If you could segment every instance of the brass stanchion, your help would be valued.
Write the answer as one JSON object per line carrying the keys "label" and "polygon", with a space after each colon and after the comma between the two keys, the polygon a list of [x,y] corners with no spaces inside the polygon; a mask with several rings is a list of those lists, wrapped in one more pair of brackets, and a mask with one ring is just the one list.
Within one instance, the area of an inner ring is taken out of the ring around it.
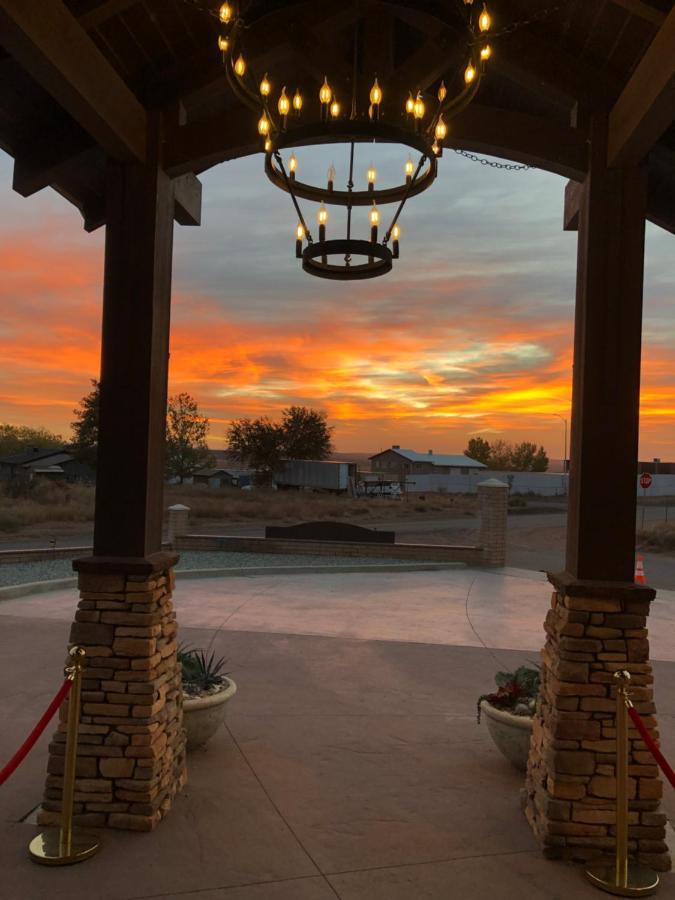
{"label": "brass stanchion", "polygon": [[627,707],[630,702],[627,692],[627,687],[630,681],[630,673],[624,670],[615,672],[614,676],[617,681],[616,705],[616,857],[614,865],[600,862],[590,866],[585,874],[593,885],[610,894],[627,897],[640,897],[652,894],[657,890],[659,883],[659,876],[651,870],[628,860],[628,728]]}
{"label": "brass stanchion", "polygon": [[98,850],[100,843],[97,837],[79,829],[73,829],[73,806],[75,786],[82,675],[85,650],[78,646],[73,646],[69,652],[73,663],[65,669],[65,674],[74,682],[69,694],[67,733],[64,766],[61,823],[60,828],[53,828],[39,834],[30,842],[28,850],[31,859],[38,863],[48,865],[66,865],[82,861],[90,857]]}

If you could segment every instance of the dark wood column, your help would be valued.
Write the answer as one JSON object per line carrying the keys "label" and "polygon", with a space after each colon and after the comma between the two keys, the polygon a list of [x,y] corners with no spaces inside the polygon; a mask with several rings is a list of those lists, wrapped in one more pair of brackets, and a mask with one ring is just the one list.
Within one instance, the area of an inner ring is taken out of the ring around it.
{"label": "dark wood column", "polygon": [[148,154],[154,161],[145,164],[110,162],[108,171],[99,439],[94,547],[96,557],[145,557],[161,549],[162,502],[167,391],[174,198],[172,183],[157,162],[157,154]]}
{"label": "dark wood column", "polygon": [[592,123],[589,173],[583,186],[580,204],[574,358],[570,478],[566,570],[575,579],[633,582],[634,564],[644,243],[646,204],[646,171],[644,167],[607,168],[607,120],[599,117]]}

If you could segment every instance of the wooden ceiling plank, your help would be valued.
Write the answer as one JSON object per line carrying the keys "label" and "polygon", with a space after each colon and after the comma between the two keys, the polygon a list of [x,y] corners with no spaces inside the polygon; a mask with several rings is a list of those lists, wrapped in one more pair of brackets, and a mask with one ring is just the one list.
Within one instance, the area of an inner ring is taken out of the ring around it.
{"label": "wooden ceiling plank", "polygon": [[0,0],[0,25],[4,46],[37,83],[45,90],[114,158],[145,161],[147,120],[146,111],[62,2],[53,2],[48,5],[27,3],[23,0]]}
{"label": "wooden ceiling plank", "polygon": [[666,14],[658,10],[641,0],[611,0],[617,5],[621,6],[630,13],[660,27],[665,20]]}
{"label": "wooden ceiling plank", "polygon": [[85,30],[90,30],[98,27],[109,19],[137,4],[140,0],[105,0],[94,8],[78,17],[78,21]]}
{"label": "wooden ceiling plank", "polygon": [[91,138],[79,128],[71,127],[58,133],[51,132],[41,140],[23,149],[19,148],[15,154],[12,188],[21,195],[27,197],[49,186],[65,168],[77,162],[90,151],[93,145]]}
{"label": "wooden ceiling plank", "polygon": [[675,119],[675,7],[669,14],[610,112],[609,123],[608,166],[626,166],[638,164],[649,152]]}

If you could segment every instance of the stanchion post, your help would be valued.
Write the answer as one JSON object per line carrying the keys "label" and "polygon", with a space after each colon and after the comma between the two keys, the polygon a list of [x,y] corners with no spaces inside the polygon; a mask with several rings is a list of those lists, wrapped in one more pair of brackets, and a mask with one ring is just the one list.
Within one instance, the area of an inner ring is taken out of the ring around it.
{"label": "stanchion post", "polygon": [[659,875],[647,868],[628,861],[628,828],[629,806],[628,773],[628,720],[627,709],[630,702],[627,691],[630,675],[629,671],[621,670],[613,674],[617,682],[616,697],[616,717],[615,722],[616,736],[616,854],[614,866],[604,862],[594,864],[587,869],[586,874],[590,882],[599,889],[616,896],[639,897],[651,895],[657,890],[659,883]]}
{"label": "stanchion post", "polygon": [[62,796],[61,825],[59,829],[49,829],[36,836],[29,844],[29,856],[35,862],[47,865],[66,865],[82,861],[90,857],[98,850],[100,843],[97,837],[81,830],[73,828],[73,811],[75,788],[82,674],[84,666],[85,649],[74,645],[69,652],[72,662],[64,671],[73,684],[69,694],[66,746],[65,751]]}

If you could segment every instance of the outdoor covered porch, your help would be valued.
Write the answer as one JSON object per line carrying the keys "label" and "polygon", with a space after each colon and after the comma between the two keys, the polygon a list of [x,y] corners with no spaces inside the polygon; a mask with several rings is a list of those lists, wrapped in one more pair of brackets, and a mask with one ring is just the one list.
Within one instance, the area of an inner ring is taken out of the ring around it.
{"label": "outdoor covered porch", "polygon": [[[93,557],[77,561],[81,595],[70,637],[89,650],[85,728],[102,746],[93,780],[111,782],[104,799],[83,800],[82,821],[132,830],[153,830],[170,810],[186,779],[172,598],[174,557],[161,551],[164,431],[167,388],[173,223],[200,224],[201,170],[260,149],[255,120],[227,86],[216,45],[218,4],[127,0],[43,2],[0,0],[0,142],[15,158],[14,189],[27,196],[50,185],[81,209],[87,230],[106,225],[97,500]],[[494,57],[477,99],[451,120],[444,145],[535,165],[570,179],[565,195],[564,227],[579,229],[567,557],[565,572],[550,574],[555,596],[546,623],[542,702],[529,762],[527,820],[547,855],[578,859],[604,853],[612,844],[611,824],[600,815],[588,822],[589,808],[611,814],[615,789],[611,744],[612,671],[626,666],[635,676],[637,706],[656,730],[646,621],[654,591],[633,583],[644,236],[646,219],[675,232],[675,14],[670,3],[563,3],[544,11],[533,1],[495,2],[490,7],[504,34],[495,35]],[[257,69],[291,64],[311,86],[327,65],[348,97],[351,66],[330,44],[330,34],[361,20],[364,35],[359,68],[367,79],[376,72],[382,85],[434,91],[449,68],[456,68],[455,27],[439,3],[420,3],[417,8],[366,0],[334,8],[313,3],[256,3],[250,17],[272,16],[247,50]],[[656,768],[634,757],[637,854],[656,869],[670,868]],[[48,780],[45,819],[58,815],[58,783]],[[466,774],[478,804],[480,772]],[[119,480],[116,461],[127,459],[128,477]],[[293,761],[280,778],[293,785]],[[129,789],[134,778],[145,783],[143,792]],[[514,809],[514,829],[525,827]]]}

